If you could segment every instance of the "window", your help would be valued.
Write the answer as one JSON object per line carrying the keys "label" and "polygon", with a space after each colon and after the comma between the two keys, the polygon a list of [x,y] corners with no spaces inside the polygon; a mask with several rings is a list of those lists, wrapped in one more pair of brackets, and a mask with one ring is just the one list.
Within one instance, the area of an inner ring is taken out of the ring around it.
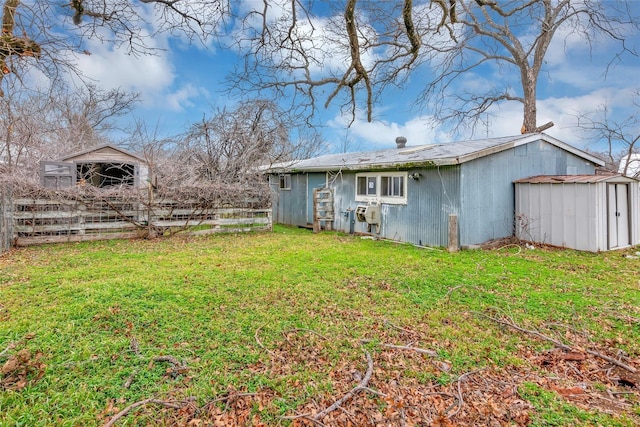
{"label": "window", "polygon": [[279,176],[279,189],[282,189],[287,190],[291,189],[291,175],[289,174],[283,174]]}
{"label": "window", "polygon": [[360,201],[364,202],[375,201],[392,204],[406,204],[406,192],[407,172],[382,172],[380,173],[365,173],[356,175],[356,201]]}
{"label": "window", "polygon": [[404,176],[381,176],[382,185],[381,194],[382,196],[399,197],[404,197]]}
{"label": "window", "polygon": [[41,171],[41,181],[44,187],[56,189],[75,186],[76,181],[76,172],[74,163],[56,162],[42,162]]}
{"label": "window", "polygon": [[358,189],[357,194],[365,196],[377,196],[377,177],[373,176],[358,176],[357,180],[358,184],[357,183]]}

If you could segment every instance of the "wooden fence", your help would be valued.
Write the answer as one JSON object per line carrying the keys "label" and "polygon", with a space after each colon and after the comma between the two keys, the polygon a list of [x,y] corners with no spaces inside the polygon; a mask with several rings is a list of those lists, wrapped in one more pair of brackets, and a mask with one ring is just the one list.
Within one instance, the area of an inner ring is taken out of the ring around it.
{"label": "wooden fence", "polygon": [[146,203],[116,199],[101,199],[63,200],[15,198],[9,208],[12,224],[12,240],[14,245],[19,246],[47,243],[130,238],[161,235],[179,232],[194,234],[207,234],[223,232],[238,232],[272,230],[271,207],[255,208],[245,202],[242,207],[230,207],[216,208],[204,206],[199,201],[183,202],[163,200]]}

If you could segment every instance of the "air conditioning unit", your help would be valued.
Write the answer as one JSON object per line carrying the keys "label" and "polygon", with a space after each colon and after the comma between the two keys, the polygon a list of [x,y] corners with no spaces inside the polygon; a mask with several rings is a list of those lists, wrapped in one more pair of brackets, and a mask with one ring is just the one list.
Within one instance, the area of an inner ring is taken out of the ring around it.
{"label": "air conditioning unit", "polygon": [[358,205],[355,212],[356,217],[357,221],[362,222],[366,222],[365,213],[366,213],[367,205]]}
{"label": "air conditioning unit", "polygon": [[358,205],[355,212],[356,217],[357,221],[362,222],[366,222],[368,225],[368,231],[371,232],[371,226],[374,225],[376,226],[376,231],[378,234],[380,230],[381,216],[381,209],[380,205],[376,202],[371,202],[367,205]]}

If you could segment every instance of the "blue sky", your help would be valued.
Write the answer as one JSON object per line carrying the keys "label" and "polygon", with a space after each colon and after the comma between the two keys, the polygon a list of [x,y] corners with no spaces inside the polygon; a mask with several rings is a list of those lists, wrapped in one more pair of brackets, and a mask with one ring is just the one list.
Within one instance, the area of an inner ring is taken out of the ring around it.
{"label": "blue sky", "polygon": [[[145,120],[150,128],[157,127],[160,134],[173,135],[185,131],[190,124],[196,122],[216,109],[226,107],[232,109],[236,101],[223,94],[223,78],[239,59],[233,51],[187,44],[182,40],[163,35],[150,39],[149,43],[160,49],[154,56],[132,56],[109,45],[87,41],[86,48],[92,55],[79,55],[79,66],[83,73],[106,89],[117,88],[140,93],[142,101],[134,112],[133,117],[123,118],[125,122],[136,118]],[[546,69],[541,74],[538,86],[538,125],[552,120],[556,125],[545,132],[578,147],[584,147],[584,138],[576,127],[576,115],[593,111],[600,105],[607,104],[614,118],[629,115],[633,108],[633,92],[640,89],[640,58],[627,54],[604,78],[603,71],[614,46],[608,40],[601,40],[589,47],[579,34],[558,34],[548,51]],[[389,92],[383,102],[374,109],[374,121],[368,124],[364,115],[359,115],[350,128],[346,126],[351,117],[342,117],[336,104],[321,112],[322,133],[327,145],[327,152],[340,151],[347,140],[349,151],[389,148],[393,147],[395,138],[400,135],[407,137],[409,145],[447,142],[456,139],[472,138],[470,134],[457,135],[454,139],[445,127],[431,127],[429,111],[414,108],[415,95],[430,77],[430,71],[425,65],[412,74],[407,87]],[[519,103],[508,103],[494,109],[486,127],[476,130],[475,138],[488,136],[495,137],[518,134],[522,123],[522,109]],[[517,79],[512,75],[501,75],[496,68],[487,67],[480,73],[469,74],[460,84],[473,85],[491,84],[491,79]],[[640,35],[636,34],[630,39],[636,43],[640,42]],[[635,9],[640,8],[640,1],[631,3]],[[513,80],[515,88],[519,86],[517,80]]]}

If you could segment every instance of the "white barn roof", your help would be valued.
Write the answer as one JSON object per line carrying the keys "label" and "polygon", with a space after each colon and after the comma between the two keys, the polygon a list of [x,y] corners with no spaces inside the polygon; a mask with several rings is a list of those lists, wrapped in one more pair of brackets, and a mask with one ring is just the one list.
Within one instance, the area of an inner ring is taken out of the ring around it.
{"label": "white barn roof", "polygon": [[73,153],[60,158],[56,161],[68,162],[71,161],[98,162],[117,161],[122,162],[133,161],[137,163],[146,163],[146,159],[126,150],[111,144],[102,144],[102,145],[91,147],[85,150]]}

